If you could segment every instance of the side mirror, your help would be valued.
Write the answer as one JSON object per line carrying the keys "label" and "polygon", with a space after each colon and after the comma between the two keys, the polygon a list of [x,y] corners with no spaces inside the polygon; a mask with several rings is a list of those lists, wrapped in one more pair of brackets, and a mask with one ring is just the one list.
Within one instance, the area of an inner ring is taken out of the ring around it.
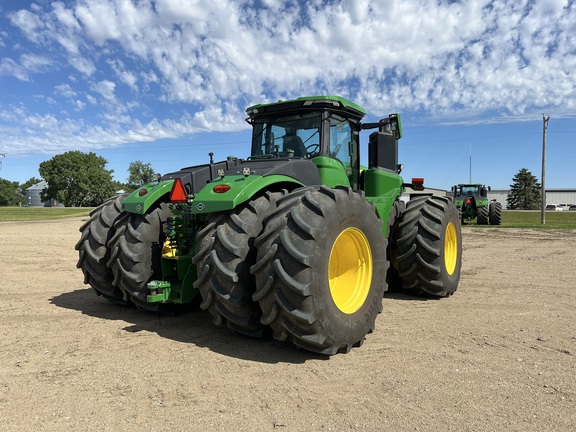
{"label": "side mirror", "polygon": [[400,139],[402,136],[402,130],[401,119],[400,114],[390,114],[389,117],[389,122],[390,130],[393,136],[396,140]]}

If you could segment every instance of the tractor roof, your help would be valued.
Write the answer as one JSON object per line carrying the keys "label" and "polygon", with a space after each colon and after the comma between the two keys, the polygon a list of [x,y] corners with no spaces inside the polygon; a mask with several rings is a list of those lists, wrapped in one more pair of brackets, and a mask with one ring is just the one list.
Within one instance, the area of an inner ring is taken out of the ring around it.
{"label": "tractor roof", "polygon": [[266,104],[259,104],[251,106],[246,109],[247,114],[253,119],[264,114],[270,114],[298,112],[307,111],[326,110],[338,112],[348,117],[359,119],[363,118],[366,112],[362,107],[340,96],[327,95],[321,96],[311,96],[301,97],[291,100],[281,100],[277,102]]}

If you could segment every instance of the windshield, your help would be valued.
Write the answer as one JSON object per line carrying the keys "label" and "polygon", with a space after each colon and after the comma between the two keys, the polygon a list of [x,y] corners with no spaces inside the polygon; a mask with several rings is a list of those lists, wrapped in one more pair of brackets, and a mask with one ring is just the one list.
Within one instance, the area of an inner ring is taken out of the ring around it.
{"label": "windshield", "polygon": [[277,151],[279,156],[310,157],[316,156],[320,151],[320,136],[321,116],[321,112],[314,112],[301,115],[296,115],[255,119],[253,132],[251,156],[255,157],[267,155],[275,155]]}
{"label": "windshield", "polygon": [[480,195],[478,186],[462,186],[461,189],[461,195],[463,196],[467,196]]}

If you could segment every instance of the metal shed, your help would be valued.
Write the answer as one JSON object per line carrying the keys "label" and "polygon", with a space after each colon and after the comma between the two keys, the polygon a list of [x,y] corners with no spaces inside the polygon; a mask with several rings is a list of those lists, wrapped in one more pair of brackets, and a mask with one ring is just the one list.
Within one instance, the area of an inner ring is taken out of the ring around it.
{"label": "metal shed", "polygon": [[46,201],[42,201],[40,193],[49,186],[45,180],[31,186],[26,189],[26,206],[33,206],[37,207],[42,206],[47,207],[51,207],[56,205],[56,201],[52,199]]}

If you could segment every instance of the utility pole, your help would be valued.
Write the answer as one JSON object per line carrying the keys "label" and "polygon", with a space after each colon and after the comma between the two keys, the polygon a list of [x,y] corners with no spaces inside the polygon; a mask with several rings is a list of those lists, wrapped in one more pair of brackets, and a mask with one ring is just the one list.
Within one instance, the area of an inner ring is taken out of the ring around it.
{"label": "utility pole", "polygon": [[541,224],[545,225],[546,221],[545,217],[546,197],[545,183],[546,163],[546,135],[548,124],[550,117],[543,114],[543,136],[542,159],[542,178],[541,189],[542,193],[541,204]]}

